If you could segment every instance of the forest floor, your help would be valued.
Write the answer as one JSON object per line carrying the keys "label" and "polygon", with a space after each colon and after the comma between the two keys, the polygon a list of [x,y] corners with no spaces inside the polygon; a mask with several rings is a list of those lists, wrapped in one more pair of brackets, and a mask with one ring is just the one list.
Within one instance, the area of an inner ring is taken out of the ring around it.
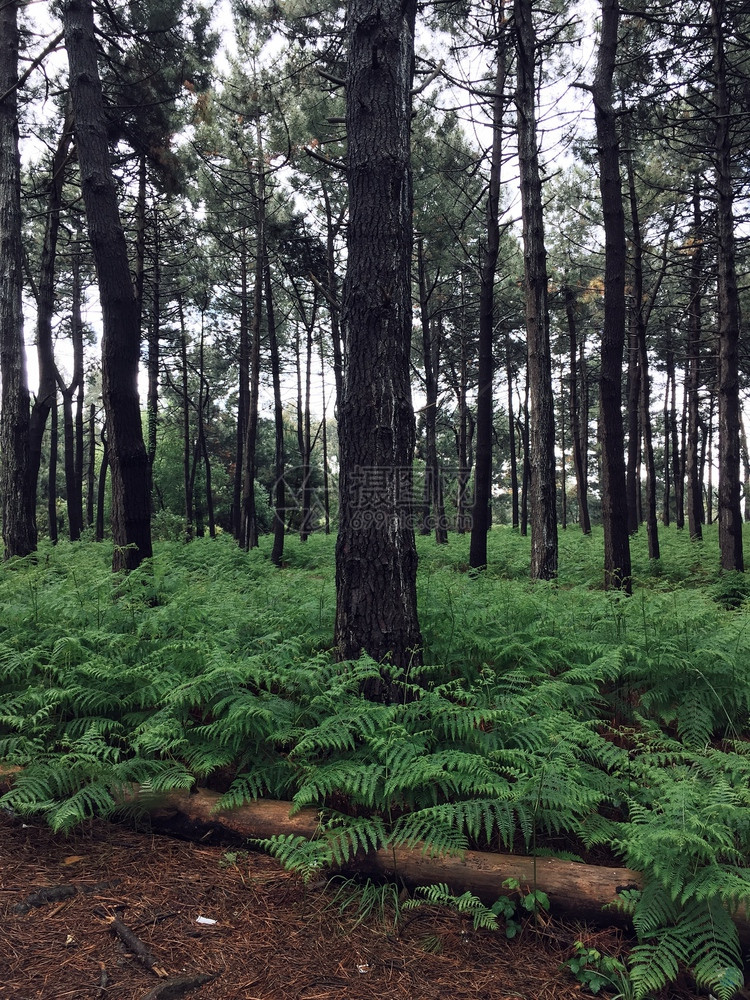
{"label": "forest floor", "polygon": [[[621,954],[627,945],[620,932],[549,922],[542,928],[528,926],[511,942],[500,932],[476,930],[466,916],[427,906],[403,912],[397,929],[374,916],[359,922],[354,910],[341,912],[333,890],[323,883],[307,886],[264,854],[189,842],[97,821],[70,835],[54,834],[41,823],[29,823],[0,812],[0,1000],[174,1000],[183,996],[216,1000],[372,1000],[389,997],[407,1000],[569,1000],[589,995],[562,964],[573,955],[572,943],[578,939],[609,954]],[[146,954],[140,960],[115,929],[130,929]],[[672,986],[669,998],[689,998],[694,994]]]}

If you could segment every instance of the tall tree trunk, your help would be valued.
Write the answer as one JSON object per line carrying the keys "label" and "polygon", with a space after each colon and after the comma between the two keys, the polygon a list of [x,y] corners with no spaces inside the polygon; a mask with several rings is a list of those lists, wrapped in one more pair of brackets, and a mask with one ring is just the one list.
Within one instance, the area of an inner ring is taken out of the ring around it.
{"label": "tall tree trunk", "polygon": [[273,530],[274,538],[271,555],[271,562],[278,567],[282,565],[285,536],[285,455],[283,405],[281,391],[281,379],[279,350],[275,319],[275,312],[270,265],[264,252],[265,261],[264,270],[264,283],[274,401],[275,449],[275,477],[273,501],[274,505],[274,521]]}
{"label": "tall tree trunk", "polygon": [[[76,243],[72,263],[71,335],[74,361],[71,385],[66,386],[58,371],[57,378],[63,401],[64,465],[69,536],[71,541],[79,541],[82,529],[82,425],[81,401],[80,396],[83,386],[83,323],[81,313],[81,291],[79,248]],[[73,410],[74,397],[78,401],[75,418]]]}
{"label": "tall tree trunk", "polygon": [[87,469],[86,521],[87,528],[94,524],[95,510],[95,486],[96,454],[96,409],[95,404],[91,403],[89,408],[88,429],[89,443]]}
{"label": "tall tree trunk", "polygon": [[49,537],[52,544],[56,546],[58,539],[57,496],[58,435],[58,415],[57,396],[55,392],[54,401],[50,409],[49,461],[48,470],[48,517]]}
{"label": "tall tree trunk", "polygon": [[513,387],[510,331],[506,327],[505,336],[505,347],[507,394],[508,424],[511,497],[511,509],[512,527],[515,529],[519,527],[519,493],[516,430],[513,403]]}
{"label": "tall tree trunk", "polygon": [[618,0],[602,0],[601,33],[593,91],[605,241],[604,312],[601,348],[601,371],[599,385],[599,436],[601,448],[602,517],[604,532],[604,575],[606,587],[632,592],[622,414],[622,387],[621,378],[625,338],[625,275],[626,253],[625,229],[619,161],[619,142],[612,98],[614,72],[618,41],[619,9]]}
{"label": "tall tree trunk", "polygon": [[421,534],[430,534],[430,509],[433,517],[436,543],[443,544],[448,541],[442,495],[441,472],[438,459],[437,440],[438,379],[441,348],[440,323],[433,321],[429,313],[429,302],[434,286],[428,288],[423,242],[420,238],[417,245],[418,282],[420,302],[420,318],[422,338],[422,353],[425,376],[425,436],[426,440],[425,459],[425,515]]}
{"label": "tall tree trunk", "polygon": [[627,448],[626,479],[628,530],[631,535],[637,534],[640,524],[640,456],[641,434],[640,413],[641,379],[637,335],[634,310],[630,310],[630,325],[627,338]]}
{"label": "tall tree trunk", "polygon": [[557,576],[558,560],[557,512],[556,498],[554,404],[552,388],[546,256],[544,236],[541,177],[539,169],[536,127],[536,35],[533,21],[531,0],[514,0],[517,53],[517,80],[516,101],[518,116],[518,142],[524,254],[526,327],[528,350],[528,379],[530,392],[531,450],[530,518],[531,524],[531,579],[552,579]]}
{"label": "tall tree trunk", "polygon": [[713,48],[714,91],[717,243],[718,353],[719,490],[718,495],[719,541],[722,569],[743,571],[744,567],[740,497],[740,457],[739,426],[740,422],[738,346],[739,342],[740,319],[735,257],[735,239],[733,211],[731,113],[724,40],[724,26],[726,22],[726,0],[710,0]]}
{"label": "tall tree trunk", "polygon": [[21,192],[17,91],[19,42],[18,19],[19,3],[9,0],[0,5],[0,378],[2,384],[2,397],[0,405],[0,494],[2,498],[2,530],[5,558],[27,555],[36,549],[35,497],[31,493],[29,438],[30,404],[23,334],[22,289],[22,269],[23,257],[20,190]]}
{"label": "tall tree trunk", "polygon": [[201,322],[199,348],[199,390],[197,408],[197,450],[204,464],[206,507],[210,537],[214,538],[216,534],[214,511],[210,457],[206,441],[206,415],[210,402],[210,388],[205,375],[205,313],[208,306],[207,301],[201,309]]}
{"label": "tall tree trunk", "polygon": [[152,554],[149,462],[143,438],[138,391],[140,340],[139,308],[130,276],[127,248],[118,208],[118,196],[112,172],[107,141],[107,117],[98,70],[92,0],[67,0],[62,5],[76,143],[88,229],[98,280],[103,322],[102,355],[102,387],[107,422],[112,491],[113,570],[132,570]]}
{"label": "tall tree trunk", "polygon": [[[336,554],[336,645],[342,659],[358,657],[362,651],[403,671],[420,664],[422,641],[417,617],[416,586],[417,557],[412,518],[412,467],[415,433],[410,381],[412,210],[410,134],[416,0],[352,0],[348,6],[347,125],[347,173],[350,209],[347,270],[343,293],[342,322],[345,343],[342,394],[339,410],[340,468],[340,523]],[[385,674],[380,682],[365,686],[367,697],[388,701],[400,694]]]}
{"label": "tall tree trunk", "polygon": [[331,340],[333,356],[333,364],[337,407],[342,397],[343,375],[343,365],[340,320],[339,283],[335,250],[337,237],[344,222],[346,208],[342,208],[338,217],[334,218],[328,187],[323,183],[322,188],[326,217],[326,249],[327,293],[326,297],[330,307]]}
{"label": "tall tree trunk", "polygon": [[[632,235],[633,304],[632,308],[633,326],[638,355],[640,424],[645,455],[647,500],[646,505],[646,518],[649,558],[656,559],[660,558],[657,515],[656,484],[656,471],[652,437],[650,406],[650,383],[646,334],[647,318],[646,314],[647,306],[644,300],[641,230],[632,159],[629,153],[626,159]],[[653,303],[653,295],[648,300]]]}
{"label": "tall tree trunk", "polygon": [[527,367],[524,388],[524,398],[519,428],[523,449],[523,473],[522,478],[521,501],[520,535],[526,537],[528,532],[529,510],[528,498],[531,479],[530,424],[529,411],[529,380]]}
{"label": "tall tree trunk", "polygon": [[573,461],[576,483],[579,525],[583,534],[590,534],[591,527],[588,503],[584,455],[581,434],[581,417],[578,393],[578,365],[577,361],[578,349],[577,338],[576,301],[573,289],[566,283],[564,290],[565,307],[569,340],[570,394],[569,404],[571,428]]}
{"label": "tall tree trunk", "polygon": [[741,450],[744,478],[743,489],[744,511],[744,522],[750,522],[750,451],[749,451],[744,419],[741,418],[740,423]]}
{"label": "tall tree trunk", "polygon": [[485,213],[486,242],[482,250],[480,273],[478,366],[478,386],[476,410],[476,443],[473,505],[469,561],[473,569],[484,569],[487,563],[487,535],[490,524],[492,472],[493,394],[494,363],[493,354],[494,322],[494,287],[500,239],[499,216],[500,179],[502,159],[502,134],[506,69],[506,33],[504,0],[492,6],[497,37],[495,84],[492,102],[492,140],[489,183]]}
{"label": "tall tree trunk", "polygon": [[190,399],[188,373],[187,334],[182,295],[178,293],[177,302],[180,331],[181,385],[180,400],[182,415],[184,512],[185,516],[185,540],[189,541],[193,537],[194,525],[193,492],[194,475],[192,465],[193,447],[190,416]]}
{"label": "tall tree trunk", "polygon": [[30,488],[32,496],[36,499],[45,426],[51,407],[56,404],[57,385],[53,341],[53,322],[55,295],[55,269],[65,167],[69,159],[72,137],[72,120],[69,106],[51,163],[47,197],[45,228],[40,261],[36,300],[36,335],[38,378],[38,388],[32,409],[29,428]]}
{"label": "tall tree trunk", "polygon": [[256,200],[256,255],[254,279],[253,308],[249,361],[249,388],[247,414],[247,424],[243,446],[243,477],[240,544],[246,551],[258,546],[259,536],[255,501],[256,453],[260,375],[260,363],[261,319],[263,296],[264,248],[266,244],[266,217],[265,166],[260,118],[256,122],[257,166],[258,170]]}
{"label": "tall tree trunk", "polygon": [[688,521],[690,538],[697,540],[702,539],[703,507],[700,450],[699,405],[701,328],[702,316],[703,248],[703,233],[699,181],[696,175],[693,185],[693,233],[690,268],[690,294],[687,347],[687,371],[686,384],[687,406],[686,463]]}
{"label": "tall tree trunk", "polygon": [[240,541],[242,532],[242,494],[244,450],[248,419],[250,368],[248,261],[246,233],[243,229],[241,248],[239,256],[240,282],[239,334],[238,355],[238,400],[234,479],[233,484],[233,513],[232,517],[233,533],[236,540]]}
{"label": "tall tree trunk", "polygon": [[102,459],[100,467],[97,489],[97,499],[95,533],[95,540],[100,543],[104,537],[104,513],[106,493],[106,482],[109,465],[109,457],[108,442],[105,435],[105,427],[103,426],[101,431],[102,451]]}
{"label": "tall tree trunk", "polygon": [[565,399],[565,377],[563,364],[560,367],[560,442],[561,458],[560,491],[561,499],[560,503],[561,511],[561,526],[563,530],[567,530],[567,478],[566,455],[565,416],[566,412]]}
{"label": "tall tree trunk", "polygon": [[161,268],[160,263],[161,247],[158,211],[155,207],[153,228],[154,240],[153,281],[150,322],[148,329],[148,346],[147,369],[148,384],[147,391],[147,451],[150,469],[153,470],[157,446],[159,385],[161,308]]}

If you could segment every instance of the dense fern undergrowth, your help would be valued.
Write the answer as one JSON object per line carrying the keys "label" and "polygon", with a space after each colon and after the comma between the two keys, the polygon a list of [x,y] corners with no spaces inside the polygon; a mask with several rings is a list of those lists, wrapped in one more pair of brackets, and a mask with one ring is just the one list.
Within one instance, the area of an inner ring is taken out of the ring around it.
{"label": "dense fern undergrowth", "polygon": [[289,541],[285,570],[274,569],[264,548],[246,555],[227,537],[157,545],[154,559],[127,577],[112,577],[107,545],[65,543],[3,566],[0,585],[0,761],[22,767],[0,802],[22,814],[43,814],[54,829],[69,829],[92,815],[116,813],[122,787],[136,783],[156,793],[223,778],[225,807],[263,796],[322,809],[317,839],[278,838],[268,845],[281,859],[308,874],[349,859],[359,848],[425,844],[430,851],[459,853],[469,847],[580,855],[600,851],[645,874],[644,892],[624,895],[639,938],[629,965],[635,1000],[671,981],[684,965],[721,1000],[741,986],[743,957],[732,914],[750,899],[750,740],[750,606],[743,576],[719,574],[715,538],[692,544],[683,532],[664,530],[661,561],[650,564],[639,538],[634,544],[634,597],[601,590],[601,537],[562,532],[559,582],[533,585],[527,581],[528,541],[501,527],[490,534],[490,569],[477,577],[466,570],[468,539],[453,538],[447,547],[420,539],[419,596],[426,666],[402,678],[403,701],[385,706],[361,699],[362,680],[382,668],[370,660],[336,664],[330,652],[335,605],[332,539],[313,537],[304,545]]}

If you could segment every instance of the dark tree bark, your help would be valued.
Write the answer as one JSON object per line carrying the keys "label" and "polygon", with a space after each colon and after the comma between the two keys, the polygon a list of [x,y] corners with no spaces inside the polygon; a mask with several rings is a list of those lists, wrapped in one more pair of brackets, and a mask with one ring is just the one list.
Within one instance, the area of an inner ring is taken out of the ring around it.
{"label": "dark tree bark", "polygon": [[57,398],[56,394],[50,410],[50,425],[49,444],[50,448],[48,470],[48,494],[47,503],[49,538],[53,545],[57,544],[58,538],[57,493],[58,440],[58,413]]}
{"label": "dark tree bark", "polygon": [[641,373],[634,311],[630,310],[630,324],[627,337],[627,389],[626,393],[627,407],[627,451],[626,474],[626,497],[628,521],[628,531],[632,535],[637,533],[640,525],[640,460],[641,428],[640,417]]}
{"label": "dark tree bark", "polygon": [[271,555],[271,562],[278,567],[282,565],[285,536],[285,457],[283,404],[281,392],[281,376],[278,340],[276,328],[274,302],[270,266],[266,255],[264,270],[264,282],[274,401],[275,449],[274,520],[273,530],[274,538]]}
{"label": "dark tree bark", "polygon": [[104,509],[105,505],[107,473],[109,468],[109,453],[108,442],[105,435],[105,428],[103,427],[101,431],[101,437],[103,452],[98,481],[97,494],[96,522],[95,527],[95,540],[100,543],[104,537]]}
{"label": "dark tree bark", "polygon": [[96,409],[95,404],[91,403],[89,408],[88,427],[89,447],[88,451],[87,472],[86,515],[86,524],[89,528],[94,524],[95,510],[95,473],[96,451]]}
{"label": "dark tree bark", "polygon": [[438,379],[441,347],[440,324],[431,317],[429,311],[429,301],[435,286],[428,286],[422,239],[419,239],[417,250],[418,283],[420,304],[420,321],[422,337],[422,356],[425,374],[425,405],[424,416],[425,438],[425,487],[421,534],[427,535],[431,534],[430,511],[434,519],[435,540],[440,545],[448,542],[443,501],[441,473],[437,448]]}
{"label": "dark tree bark", "polygon": [[492,472],[493,394],[494,363],[493,352],[494,324],[494,288],[500,239],[499,222],[499,204],[502,155],[502,133],[506,68],[506,33],[504,0],[492,10],[496,15],[497,42],[495,84],[492,107],[492,140],[489,183],[485,213],[486,242],[482,250],[480,281],[478,363],[478,388],[476,410],[476,442],[473,504],[469,562],[472,569],[484,569],[487,563],[487,534],[490,524]]}
{"label": "dark tree bark", "polygon": [[516,430],[513,403],[513,380],[510,333],[506,328],[505,337],[505,347],[506,369],[509,447],[511,498],[511,522],[514,529],[519,528],[519,493]]}
{"label": "dark tree bark", "polygon": [[48,188],[44,237],[42,246],[36,297],[37,316],[36,329],[37,363],[39,376],[38,389],[31,413],[29,432],[30,470],[32,496],[36,499],[41,459],[43,438],[50,409],[55,404],[57,388],[53,341],[53,320],[55,293],[55,269],[65,167],[70,155],[72,136],[72,120],[68,113],[52,158]]}
{"label": "dark tree bark", "polygon": [[530,396],[531,478],[530,493],[531,549],[531,578],[548,580],[557,577],[558,560],[557,506],[556,501],[554,403],[552,388],[546,256],[544,236],[541,175],[539,170],[536,121],[536,34],[533,22],[531,0],[514,0],[514,8],[517,54],[517,79],[516,102],[518,117],[518,141],[524,254],[526,326],[528,350],[528,377]]}
{"label": "dark tree bark", "polygon": [[98,279],[103,325],[102,354],[102,389],[107,422],[112,491],[113,570],[132,570],[152,555],[150,485],[148,457],[143,438],[138,391],[140,340],[139,308],[130,274],[126,243],[118,208],[118,196],[111,168],[107,137],[107,117],[98,70],[92,0],[67,0],[62,5],[65,40],[70,70],[70,86],[76,142],[89,235]]}
{"label": "dark tree bark", "polygon": [[[83,324],[81,312],[81,299],[82,295],[78,244],[73,251],[72,268],[71,336],[73,351],[73,370],[71,383],[67,386],[56,369],[56,376],[63,402],[64,467],[68,521],[69,541],[79,541],[83,525],[82,490],[82,454],[83,450],[82,417],[82,400],[84,369]],[[74,400],[76,404],[74,415]]]}
{"label": "dark tree bark", "polygon": [[718,340],[718,370],[719,480],[718,500],[719,542],[722,569],[744,571],[740,493],[740,437],[739,364],[738,353],[740,318],[735,256],[735,238],[733,210],[731,112],[724,39],[726,8],[725,0],[711,0],[714,86],[717,246]]}
{"label": "dark tree bark", "polygon": [[619,6],[617,0],[601,0],[602,20],[596,72],[592,89],[594,104],[605,241],[604,312],[601,346],[601,370],[599,386],[599,435],[601,450],[602,517],[604,532],[605,586],[631,592],[632,588],[628,527],[622,410],[622,371],[625,337],[625,275],[626,253],[625,228],[619,160],[619,142],[612,99],[614,71],[618,40]]}
{"label": "dark tree bark", "polygon": [[686,463],[688,525],[690,537],[696,540],[702,539],[703,508],[700,451],[699,402],[701,330],[702,314],[703,251],[703,235],[699,182],[696,176],[693,186],[693,237],[690,270],[690,298],[688,323],[686,391],[687,401]]}
{"label": "dark tree bark", "polygon": [[23,260],[20,193],[21,189],[17,93],[19,40],[18,23],[19,3],[10,0],[0,5],[0,161],[0,379],[2,383],[2,398],[0,406],[0,493],[2,497],[2,528],[5,558],[29,555],[36,547],[35,497],[31,492],[29,441],[30,403],[23,336],[22,275]]}
{"label": "dark tree bark", "polygon": [[[351,0],[348,8],[347,125],[347,173],[350,209],[347,270],[343,293],[344,372],[339,412],[340,458],[340,523],[336,554],[336,643],[342,659],[358,657],[363,650],[376,660],[403,670],[420,663],[422,641],[417,617],[416,588],[417,557],[413,526],[412,467],[415,433],[410,381],[412,209],[412,184],[410,158],[411,95],[416,0]],[[365,689],[366,696],[388,701],[399,694],[386,677]]]}
{"label": "dark tree bark", "polygon": [[[632,256],[633,288],[632,319],[637,351],[639,376],[639,399],[640,425],[645,456],[647,500],[646,507],[646,518],[649,558],[656,559],[660,558],[657,515],[656,486],[656,471],[652,435],[650,408],[650,383],[646,333],[648,313],[650,309],[644,298],[642,248],[640,219],[635,184],[635,178],[630,155],[627,158],[628,187],[632,233]],[[653,304],[655,293],[649,295],[649,302]]]}
{"label": "dark tree bark", "polygon": [[193,538],[194,526],[193,487],[194,477],[192,458],[193,450],[190,415],[190,400],[188,374],[187,335],[182,295],[178,294],[177,303],[180,331],[181,389],[179,394],[182,414],[183,475],[185,524],[185,540],[189,541]]}
{"label": "dark tree bark", "polygon": [[[256,254],[254,278],[253,309],[249,348],[249,388],[247,404],[247,424],[243,442],[241,524],[239,543],[246,551],[258,546],[258,529],[255,500],[256,454],[260,376],[260,364],[261,318],[263,298],[264,249],[266,241],[265,195],[265,167],[261,127],[259,118],[256,122],[257,163],[257,189],[255,193],[256,213]],[[250,183],[254,188],[255,182],[251,174]]]}
{"label": "dark tree bark", "polygon": [[244,230],[239,258],[240,284],[239,334],[238,355],[238,401],[235,468],[233,486],[233,532],[235,539],[240,540],[242,529],[242,494],[244,447],[248,419],[250,367],[249,322],[248,254],[247,249],[246,234]]}
{"label": "dark tree bark", "polygon": [[581,432],[581,417],[578,392],[578,367],[577,358],[578,354],[576,308],[575,293],[567,283],[563,289],[569,341],[570,389],[569,407],[570,411],[573,461],[576,483],[579,525],[583,534],[591,534],[591,527],[588,503],[585,462]]}
{"label": "dark tree bark", "polygon": [[148,380],[147,393],[147,450],[149,466],[152,471],[157,447],[160,353],[161,305],[161,267],[160,262],[161,246],[158,209],[155,209],[153,226],[154,244],[153,271],[153,285],[151,299],[151,309],[148,333],[147,376]]}

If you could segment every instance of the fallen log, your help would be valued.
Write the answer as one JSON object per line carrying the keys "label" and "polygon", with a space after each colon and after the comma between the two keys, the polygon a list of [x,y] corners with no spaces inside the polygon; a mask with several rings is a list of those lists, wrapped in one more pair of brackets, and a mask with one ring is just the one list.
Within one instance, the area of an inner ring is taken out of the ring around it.
{"label": "fallen log", "polygon": [[[503,886],[505,879],[515,879],[523,889],[541,889],[549,898],[553,911],[578,919],[610,924],[626,924],[628,919],[617,909],[603,910],[604,906],[614,903],[620,890],[642,887],[642,876],[638,872],[625,868],[597,866],[551,858],[536,858],[480,851],[466,851],[461,856],[432,855],[419,849],[400,847],[359,854],[344,868],[380,877],[400,879],[408,885],[447,884],[456,894],[469,890],[486,903],[492,903],[501,895],[514,895],[517,891]],[[290,816],[290,802],[259,800],[231,810],[216,809],[220,794],[202,789],[194,793],[176,792],[152,800],[142,794],[130,800],[147,810],[155,826],[200,838],[213,834],[260,841],[275,835],[297,834],[311,839],[321,832],[318,809],[305,808]]]}

